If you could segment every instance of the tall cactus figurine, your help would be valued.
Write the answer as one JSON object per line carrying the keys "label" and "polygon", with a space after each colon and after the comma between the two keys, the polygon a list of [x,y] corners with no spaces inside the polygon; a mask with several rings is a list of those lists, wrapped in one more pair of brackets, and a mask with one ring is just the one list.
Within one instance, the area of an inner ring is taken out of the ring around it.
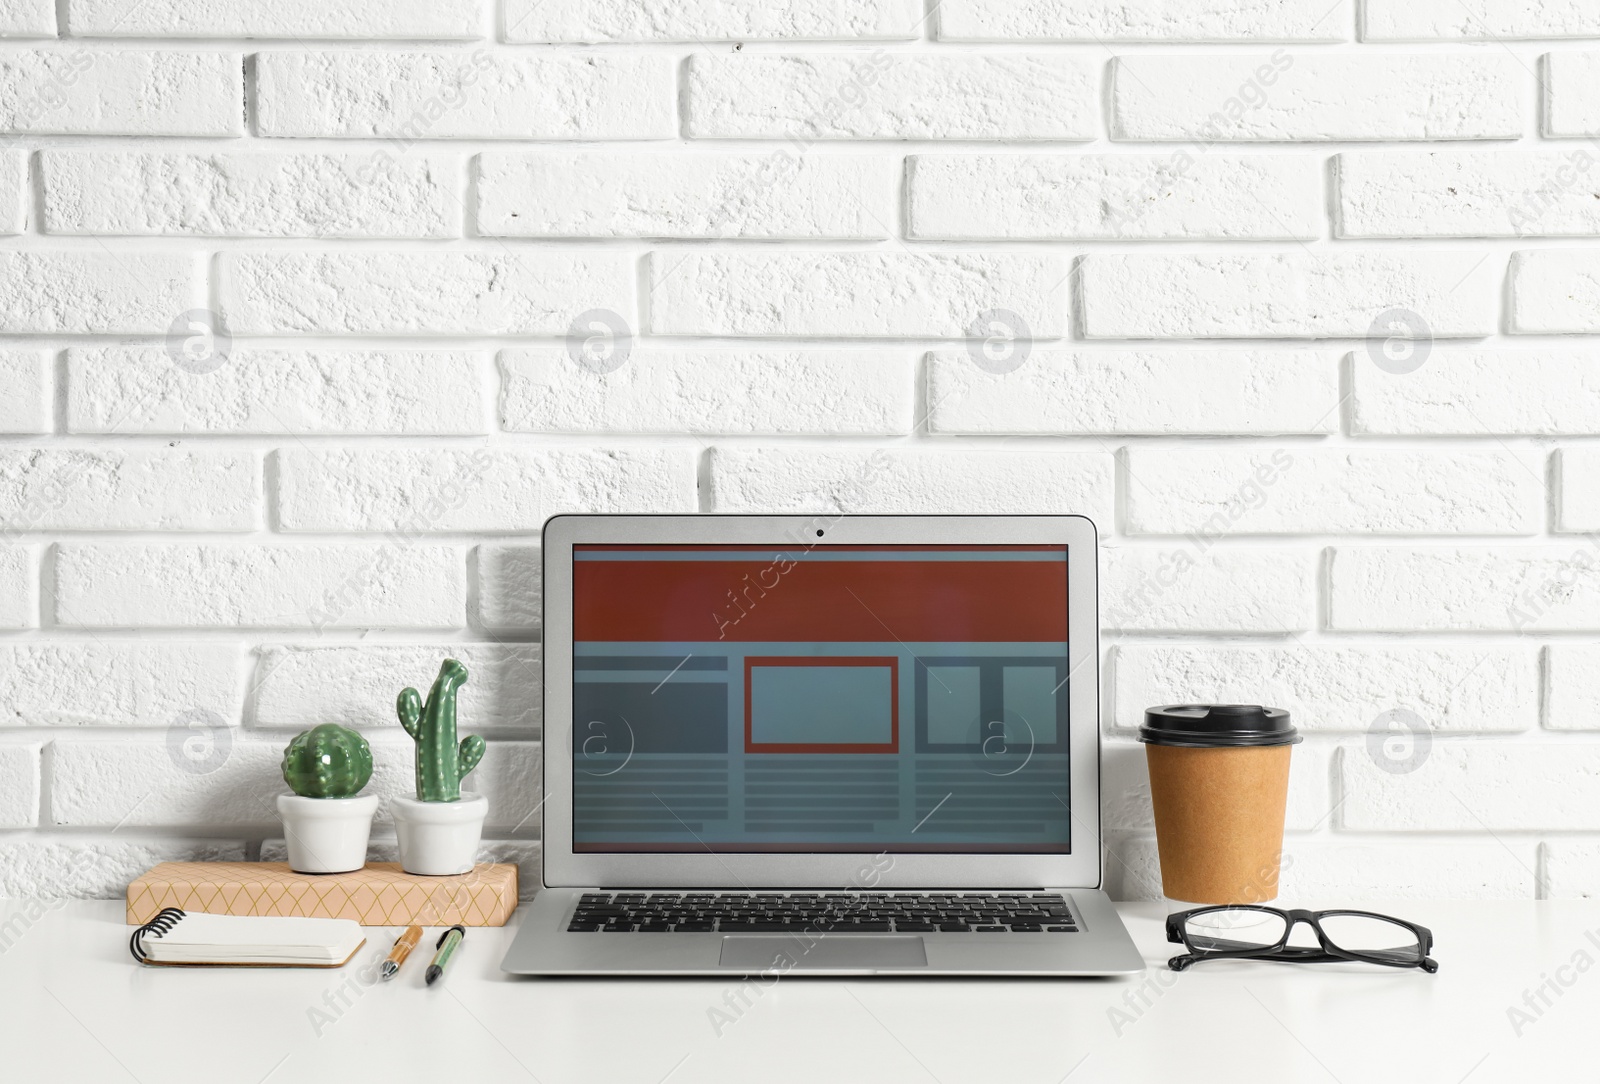
{"label": "tall cactus figurine", "polygon": [[484,738],[473,734],[456,743],[456,690],[467,681],[468,671],[458,660],[446,659],[424,705],[416,689],[407,687],[398,695],[397,706],[399,720],[416,744],[416,783],[418,800],[429,802],[454,802],[460,800],[460,783],[480,762],[486,750]]}

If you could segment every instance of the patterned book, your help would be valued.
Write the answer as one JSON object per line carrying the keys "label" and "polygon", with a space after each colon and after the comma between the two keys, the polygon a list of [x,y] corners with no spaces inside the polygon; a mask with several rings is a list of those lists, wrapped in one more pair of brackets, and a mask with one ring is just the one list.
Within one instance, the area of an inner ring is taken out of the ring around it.
{"label": "patterned book", "polygon": [[434,877],[406,874],[397,863],[369,863],[364,869],[344,874],[302,874],[291,871],[286,863],[256,862],[172,862],[159,864],[128,886],[126,919],[129,925],[144,925],[165,908],[174,907],[192,913],[263,916],[291,916],[352,919],[365,926],[447,925],[500,926],[506,923],[519,901],[516,865],[481,863],[464,875]]}

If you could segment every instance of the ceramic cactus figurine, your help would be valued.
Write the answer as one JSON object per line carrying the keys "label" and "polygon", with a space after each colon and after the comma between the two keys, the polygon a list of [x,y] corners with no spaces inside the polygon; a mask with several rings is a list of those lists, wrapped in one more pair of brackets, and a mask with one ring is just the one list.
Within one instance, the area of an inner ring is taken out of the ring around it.
{"label": "ceramic cactus figurine", "polygon": [[335,724],[322,724],[299,734],[286,747],[282,764],[283,778],[295,794],[310,798],[342,799],[356,796],[372,777],[373,761],[369,744],[360,734]]}
{"label": "ceramic cactus figurine", "polygon": [[456,696],[458,688],[467,681],[468,671],[458,660],[446,659],[424,705],[416,689],[407,687],[398,695],[397,710],[400,722],[416,744],[416,782],[418,799],[427,802],[455,802],[460,800],[460,782],[482,760],[486,747],[483,737],[471,735],[456,743]]}

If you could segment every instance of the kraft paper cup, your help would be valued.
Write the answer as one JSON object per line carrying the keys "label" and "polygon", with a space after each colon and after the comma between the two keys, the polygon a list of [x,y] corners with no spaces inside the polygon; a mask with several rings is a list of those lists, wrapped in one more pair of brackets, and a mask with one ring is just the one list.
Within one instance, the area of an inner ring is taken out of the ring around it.
{"label": "kraft paper cup", "polygon": [[1170,705],[1149,709],[1139,735],[1146,748],[1164,896],[1183,908],[1205,905],[1266,903],[1277,898],[1291,750],[1301,740],[1284,711],[1252,705]]}

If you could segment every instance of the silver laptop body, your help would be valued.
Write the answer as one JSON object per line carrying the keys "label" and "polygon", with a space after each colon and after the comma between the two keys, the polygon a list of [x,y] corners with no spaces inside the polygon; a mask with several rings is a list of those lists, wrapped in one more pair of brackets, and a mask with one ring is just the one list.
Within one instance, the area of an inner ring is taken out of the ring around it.
{"label": "silver laptop body", "polygon": [[558,516],[544,525],[544,830],[542,883],[501,966],[519,975],[1116,975],[1143,971],[1144,963],[1103,891],[1100,835],[1096,530],[1081,516],[820,516]]}

